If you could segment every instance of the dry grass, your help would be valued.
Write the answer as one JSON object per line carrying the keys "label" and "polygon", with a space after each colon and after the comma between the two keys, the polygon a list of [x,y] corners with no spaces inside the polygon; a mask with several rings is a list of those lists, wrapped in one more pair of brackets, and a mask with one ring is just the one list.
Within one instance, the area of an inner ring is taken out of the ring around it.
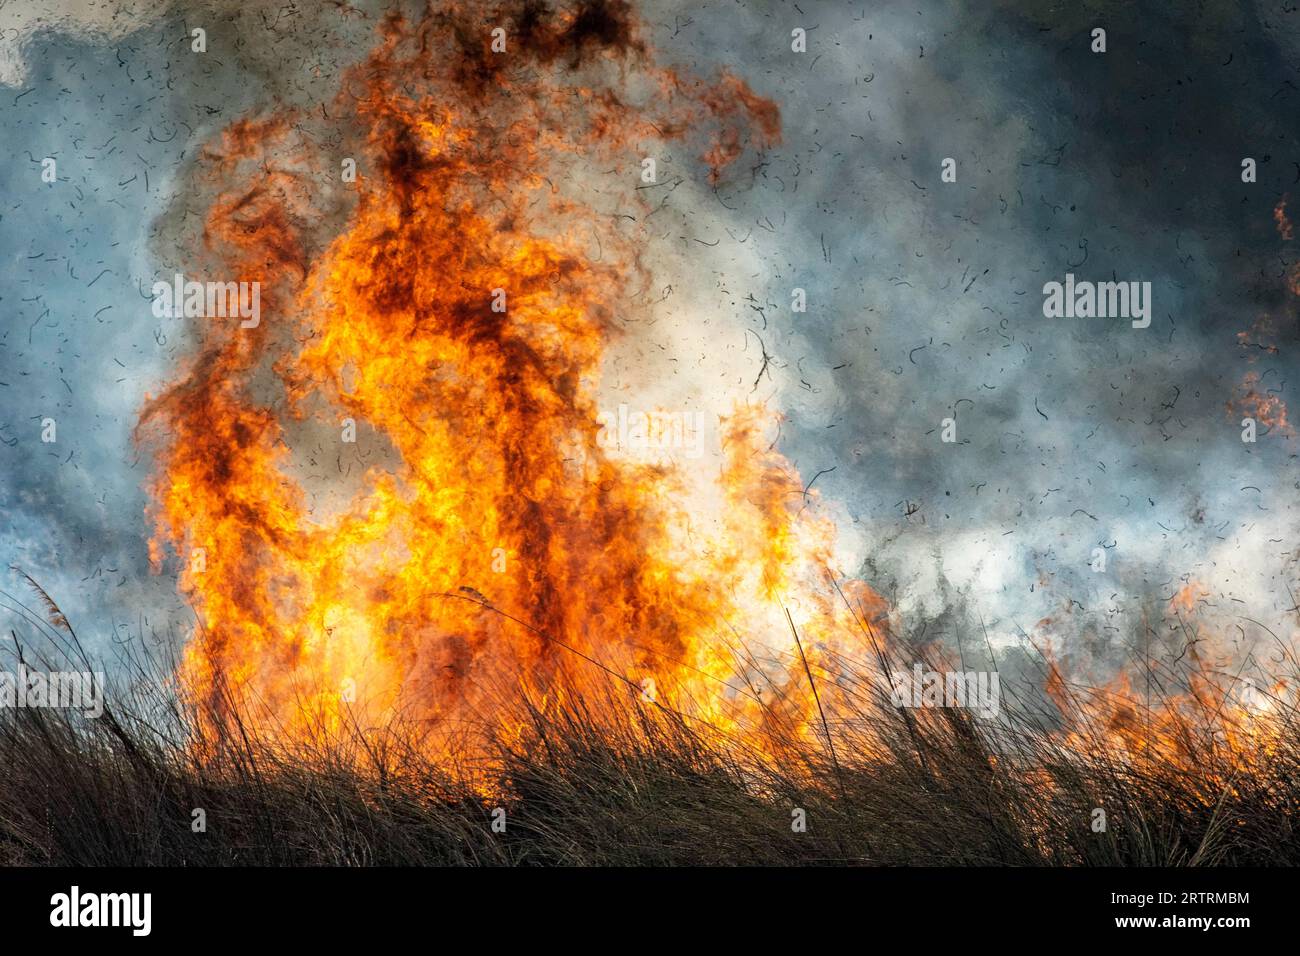
{"label": "dry grass", "polygon": [[[0,710],[0,863],[46,865],[791,865],[824,864],[1116,865],[1293,864],[1299,862],[1300,752],[1290,707],[1281,702],[1251,724],[1251,734],[1223,741],[1204,712],[1170,707],[1160,731],[1179,743],[1136,754],[1101,729],[1114,716],[1113,702],[1071,690],[1069,703],[1055,708],[1031,690],[1004,691],[1002,720],[985,722],[960,709],[898,710],[870,683],[834,685],[828,723],[836,744],[774,731],[761,752],[737,746],[663,707],[649,706],[612,680],[606,691],[543,706],[522,689],[514,690],[515,731],[478,743],[476,758],[429,760],[417,729],[399,722],[379,730],[333,732],[291,745],[254,734],[233,694],[202,716],[180,704],[167,688],[170,662],[127,651],[113,671],[119,675],[105,716],[91,721],[70,710]],[[48,669],[94,670],[70,628],[28,613],[27,625],[46,653],[27,662]],[[206,833],[190,828],[195,807],[206,811]],[[807,832],[792,829],[793,809],[806,811]],[[492,831],[493,810],[505,809],[505,832]],[[1096,807],[1107,813],[1104,833],[1092,827]],[[1171,674],[1162,674],[1160,686],[1172,696]]]}

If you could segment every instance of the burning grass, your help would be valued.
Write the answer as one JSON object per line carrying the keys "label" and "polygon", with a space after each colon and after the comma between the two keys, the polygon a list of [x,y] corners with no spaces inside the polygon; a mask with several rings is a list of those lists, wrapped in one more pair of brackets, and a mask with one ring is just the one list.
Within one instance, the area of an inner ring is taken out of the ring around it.
{"label": "burning grass", "polygon": [[[1148,675],[1155,690],[1150,710],[1119,688],[1104,692],[1069,685],[1053,670],[1054,695],[1010,685],[996,722],[959,708],[898,709],[879,682],[833,680],[810,670],[830,714],[817,734],[797,734],[773,719],[760,736],[735,737],[636,693],[616,677],[575,692],[561,680],[542,693],[524,683],[494,688],[493,723],[448,730],[432,749],[428,723],[398,715],[383,726],[302,722],[287,736],[248,716],[260,705],[223,684],[219,696],[175,693],[172,661],[135,643],[123,646],[104,715],[93,721],[73,710],[11,709],[0,712],[0,860],[7,864],[122,865],[1122,865],[1296,864],[1300,846],[1293,824],[1300,804],[1300,751],[1291,703],[1267,693],[1249,713],[1189,663]],[[91,669],[72,628],[26,613],[28,629],[44,652],[21,651],[29,667]],[[196,808],[205,816],[205,832],[193,831]],[[796,810],[804,811],[806,831],[792,826]]]}
{"label": "burning grass", "polygon": [[[1141,662],[1141,686],[1075,687],[1045,659],[1039,681],[1010,681],[990,713],[933,704],[919,679],[909,708],[896,706],[886,675],[942,659],[891,632],[892,610],[869,586],[828,569],[861,567],[811,485],[777,449],[779,413],[754,393],[772,361],[761,341],[761,367],[665,388],[679,410],[731,380],[710,402],[720,441],[704,453],[648,462],[614,451],[602,435],[609,399],[658,377],[653,367],[612,385],[613,347],[666,318],[652,290],[722,282],[664,259],[709,245],[665,246],[667,195],[688,180],[715,188],[758,175],[781,138],[780,107],[726,68],[704,76],[667,62],[625,0],[448,2],[393,7],[376,26],[374,49],[343,76],[330,109],[262,108],[227,125],[197,152],[192,203],[208,211],[172,250],[184,273],[258,285],[259,321],[187,324],[191,347],[173,376],[143,407],[136,438],[153,460],[150,555],[194,609],[199,633],[180,647],[125,644],[105,713],[92,721],[72,710],[0,709],[0,861],[45,864],[1139,864],[1300,862],[1294,833],[1297,754],[1289,697],[1243,709],[1233,697],[1237,675],[1212,674],[1192,652],[1169,668]],[[93,671],[69,623],[50,601],[14,633],[14,655]],[[715,342],[727,316],[680,307]],[[356,179],[335,179],[340,155],[355,161]],[[651,388],[639,417],[661,415]],[[689,188],[676,201],[686,206],[708,195]]]}

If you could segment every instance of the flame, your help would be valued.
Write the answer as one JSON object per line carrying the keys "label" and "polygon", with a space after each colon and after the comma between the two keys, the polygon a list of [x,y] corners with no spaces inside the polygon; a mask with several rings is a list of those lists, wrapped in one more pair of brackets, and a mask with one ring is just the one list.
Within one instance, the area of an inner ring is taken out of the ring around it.
{"label": "flame", "polygon": [[1061,717],[1056,739],[1068,754],[1113,768],[1121,765],[1146,774],[1171,773],[1202,788],[1200,796],[1208,807],[1252,774],[1258,779],[1291,736],[1296,704],[1288,679],[1265,673],[1252,651],[1228,651],[1214,637],[1213,626],[1203,637],[1197,617],[1210,593],[1199,583],[1190,579],[1168,600],[1165,621],[1171,641],[1139,648],[1132,665],[1120,669],[1105,681],[1066,677],[1050,646],[1035,647],[1047,664],[1043,691]]}
{"label": "flame", "polygon": [[[352,209],[322,226],[317,163],[292,114],[244,119],[229,126],[203,155],[217,190],[203,238],[223,277],[260,281],[264,319],[256,329],[205,319],[191,364],[143,410],[140,435],[156,447],[152,555],[160,568],[172,552],[202,627],[184,654],[183,683],[215,698],[229,685],[258,703],[259,723],[291,738],[354,719],[366,725],[400,713],[448,730],[498,714],[501,688],[523,684],[553,701],[563,677],[579,688],[612,681],[645,706],[666,706],[729,733],[755,732],[777,715],[799,734],[815,733],[806,659],[818,662],[861,615],[882,627],[885,604],[861,582],[847,582],[845,601],[826,592],[827,569],[835,566],[836,530],[772,442],[773,410],[743,403],[719,416],[720,449],[697,467],[673,458],[629,462],[598,441],[600,366],[625,317],[638,309],[643,231],[618,233],[580,187],[582,163],[627,164],[643,143],[669,138],[694,144],[714,183],[745,153],[779,141],[779,110],[728,73],[707,82],[657,65],[626,4],[612,0],[552,12],[538,2],[472,14],[449,7],[415,22],[390,14],[368,59],[347,75],[333,112],[358,132],[359,174]],[[491,25],[507,24],[508,56],[492,52]]]}
{"label": "flame", "polygon": [[[1228,414],[1236,418],[1247,417],[1288,438],[1295,438],[1294,426],[1290,423],[1286,403],[1280,396],[1281,388],[1269,389],[1262,388],[1261,373],[1253,369],[1247,371],[1234,393],[1225,404]],[[1251,328],[1237,334],[1238,345],[1245,351],[1246,361],[1253,365],[1262,354],[1279,355],[1277,323],[1271,315],[1265,314],[1257,317]],[[1278,235],[1283,242],[1292,241],[1294,233],[1293,224],[1287,213],[1290,195],[1285,193],[1273,208],[1273,219]],[[1284,283],[1291,294],[1300,296],[1300,263],[1289,265]]]}
{"label": "flame", "polygon": [[1052,698],[1071,718],[1060,740],[1078,754],[1104,754],[1109,762],[1155,763],[1197,778],[1206,788],[1205,796],[1210,803],[1242,776],[1260,772],[1291,736],[1290,716],[1295,708],[1285,680],[1273,680],[1268,690],[1256,689],[1254,680],[1214,671],[1205,661],[1197,659],[1179,672],[1177,691],[1168,690],[1169,675],[1157,668],[1139,686],[1128,672],[1122,672],[1105,687],[1069,692],[1058,679]]}
{"label": "flame", "polygon": [[1262,386],[1260,373],[1250,370],[1245,375],[1236,395],[1227,402],[1227,408],[1232,417],[1243,416],[1251,418],[1270,431],[1275,431],[1288,437],[1294,437],[1294,427],[1289,420],[1288,408],[1280,395],[1266,389]]}
{"label": "flame", "polygon": [[[434,753],[466,734],[519,735],[507,698],[522,691],[541,709],[622,692],[633,706],[681,714],[737,744],[764,752],[773,738],[820,738],[854,712],[813,685],[866,686],[848,641],[888,634],[889,607],[864,582],[843,579],[835,525],[774,443],[775,410],[744,400],[717,415],[718,446],[697,461],[673,453],[633,459],[602,438],[601,373],[611,347],[643,309],[651,271],[644,258],[651,203],[629,184],[622,200],[597,196],[593,170],[635,169],[651,144],[682,140],[697,153],[703,180],[718,184],[744,156],[780,141],[780,111],[732,73],[705,80],[657,64],[626,3],[608,0],[553,11],[537,2],[474,13],[448,6],[417,21],[387,16],[374,51],[345,77],[330,115],[348,132],[360,174],[346,203],[329,193],[338,155],[304,133],[303,117],[287,112],[241,119],[225,129],[201,156],[213,192],[200,251],[221,279],[261,283],[262,322],[200,321],[189,365],[143,409],[139,436],[155,450],[151,554],[158,569],[174,560],[200,625],[183,658],[179,682],[219,712],[233,687],[246,726],[289,740],[407,717],[428,728]],[[1268,699],[1241,706],[1192,648],[1197,673],[1188,692],[1154,702],[1123,673],[1083,706],[1086,726],[1068,725],[1062,739],[1084,753],[1099,735],[1119,753],[1193,763],[1200,756],[1188,726],[1213,726],[1242,754],[1270,728]],[[1082,693],[1050,659],[1045,691],[1063,714],[1079,714]],[[1169,600],[1170,612],[1193,614],[1205,592],[1191,581]],[[505,23],[509,56],[492,52],[491,27]]]}
{"label": "flame", "polygon": [[1176,614],[1186,615],[1195,612],[1200,602],[1207,600],[1210,596],[1209,590],[1201,583],[1193,579],[1189,579],[1169,598],[1169,609]]}
{"label": "flame", "polygon": [[1289,201],[1289,194],[1284,194],[1274,208],[1273,215],[1275,226],[1280,237],[1285,241],[1290,241],[1293,237],[1293,225],[1286,212]]}

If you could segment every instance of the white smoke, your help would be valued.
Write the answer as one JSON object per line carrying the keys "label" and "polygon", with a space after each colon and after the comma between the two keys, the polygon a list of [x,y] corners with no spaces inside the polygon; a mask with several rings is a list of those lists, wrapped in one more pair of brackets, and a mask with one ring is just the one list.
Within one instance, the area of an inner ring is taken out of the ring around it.
{"label": "white smoke", "polygon": [[55,33],[83,41],[101,43],[119,40],[146,27],[162,18],[172,5],[172,0],[109,0],[105,3],[94,0],[13,0],[0,5],[0,38],[0,83],[12,87],[21,87],[27,82],[33,65],[29,59],[29,46],[34,37],[43,32]]}

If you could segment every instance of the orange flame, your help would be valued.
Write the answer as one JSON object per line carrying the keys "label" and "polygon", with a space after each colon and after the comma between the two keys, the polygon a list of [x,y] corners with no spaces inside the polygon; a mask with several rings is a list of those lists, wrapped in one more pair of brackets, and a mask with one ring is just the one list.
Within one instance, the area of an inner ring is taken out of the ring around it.
{"label": "orange flame", "polygon": [[1239,394],[1228,401],[1227,407],[1230,414],[1250,417],[1269,430],[1275,430],[1288,437],[1294,437],[1294,428],[1290,423],[1286,404],[1279,395],[1262,389],[1259,372],[1251,371],[1246,373],[1238,390]]}
{"label": "orange flame", "polygon": [[[441,727],[491,715],[503,679],[544,690],[560,676],[620,682],[642,703],[687,711],[713,725],[741,733],[783,707],[801,733],[813,715],[801,656],[817,658],[853,617],[823,589],[836,533],[764,432],[774,415],[762,406],[740,406],[721,417],[722,449],[702,467],[619,460],[599,442],[597,388],[606,348],[635,304],[641,234],[619,234],[582,193],[581,163],[627,164],[643,141],[704,138],[701,156],[714,182],[748,149],[762,149],[779,139],[779,110],[729,73],[709,84],[656,66],[625,4],[614,0],[551,13],[538,2],[475,16],[449,9],[415,23],[390,15],[376,50],[346,77],[336,108],[363,140],[354,209],[338,228],[321,230],[312,157],[289,115],[236,122],[204,156],[222,190],[211,207],[205,239],[227,275],[261,281],[264,321],[251,330],[217,319],[200,328],[201,346],[190,367],[143,411],[141,432],[157,446],[154,560],[174,550],[203,628],[184,656],[185,683],[213,695],[221,681],[245,690],[264,707],[266,724],[293,736],[359,714],[364,723],[401,711]],[[886,609],[869,588],[850,582],[850,597],[878,625]],[[490,27],[508,22],[509,56],[492,53]],[[803,645],[797,648],[782,604],[798,603]],[[734,650],[733,634],[758,643],[765,653],[740,657]],[[600,262],[588,254],[593,233],[601,238]],[[346,427],[356,428],[355,445],[338,440]]]}
{"label": "orange flame", "polygon": [[1273,217],[1278,234],[1285,242],[1293,239],[1293,225],[1288,216],[1286,211],[1289,200],[1289,194],[1284,194],[1274,208]]}

